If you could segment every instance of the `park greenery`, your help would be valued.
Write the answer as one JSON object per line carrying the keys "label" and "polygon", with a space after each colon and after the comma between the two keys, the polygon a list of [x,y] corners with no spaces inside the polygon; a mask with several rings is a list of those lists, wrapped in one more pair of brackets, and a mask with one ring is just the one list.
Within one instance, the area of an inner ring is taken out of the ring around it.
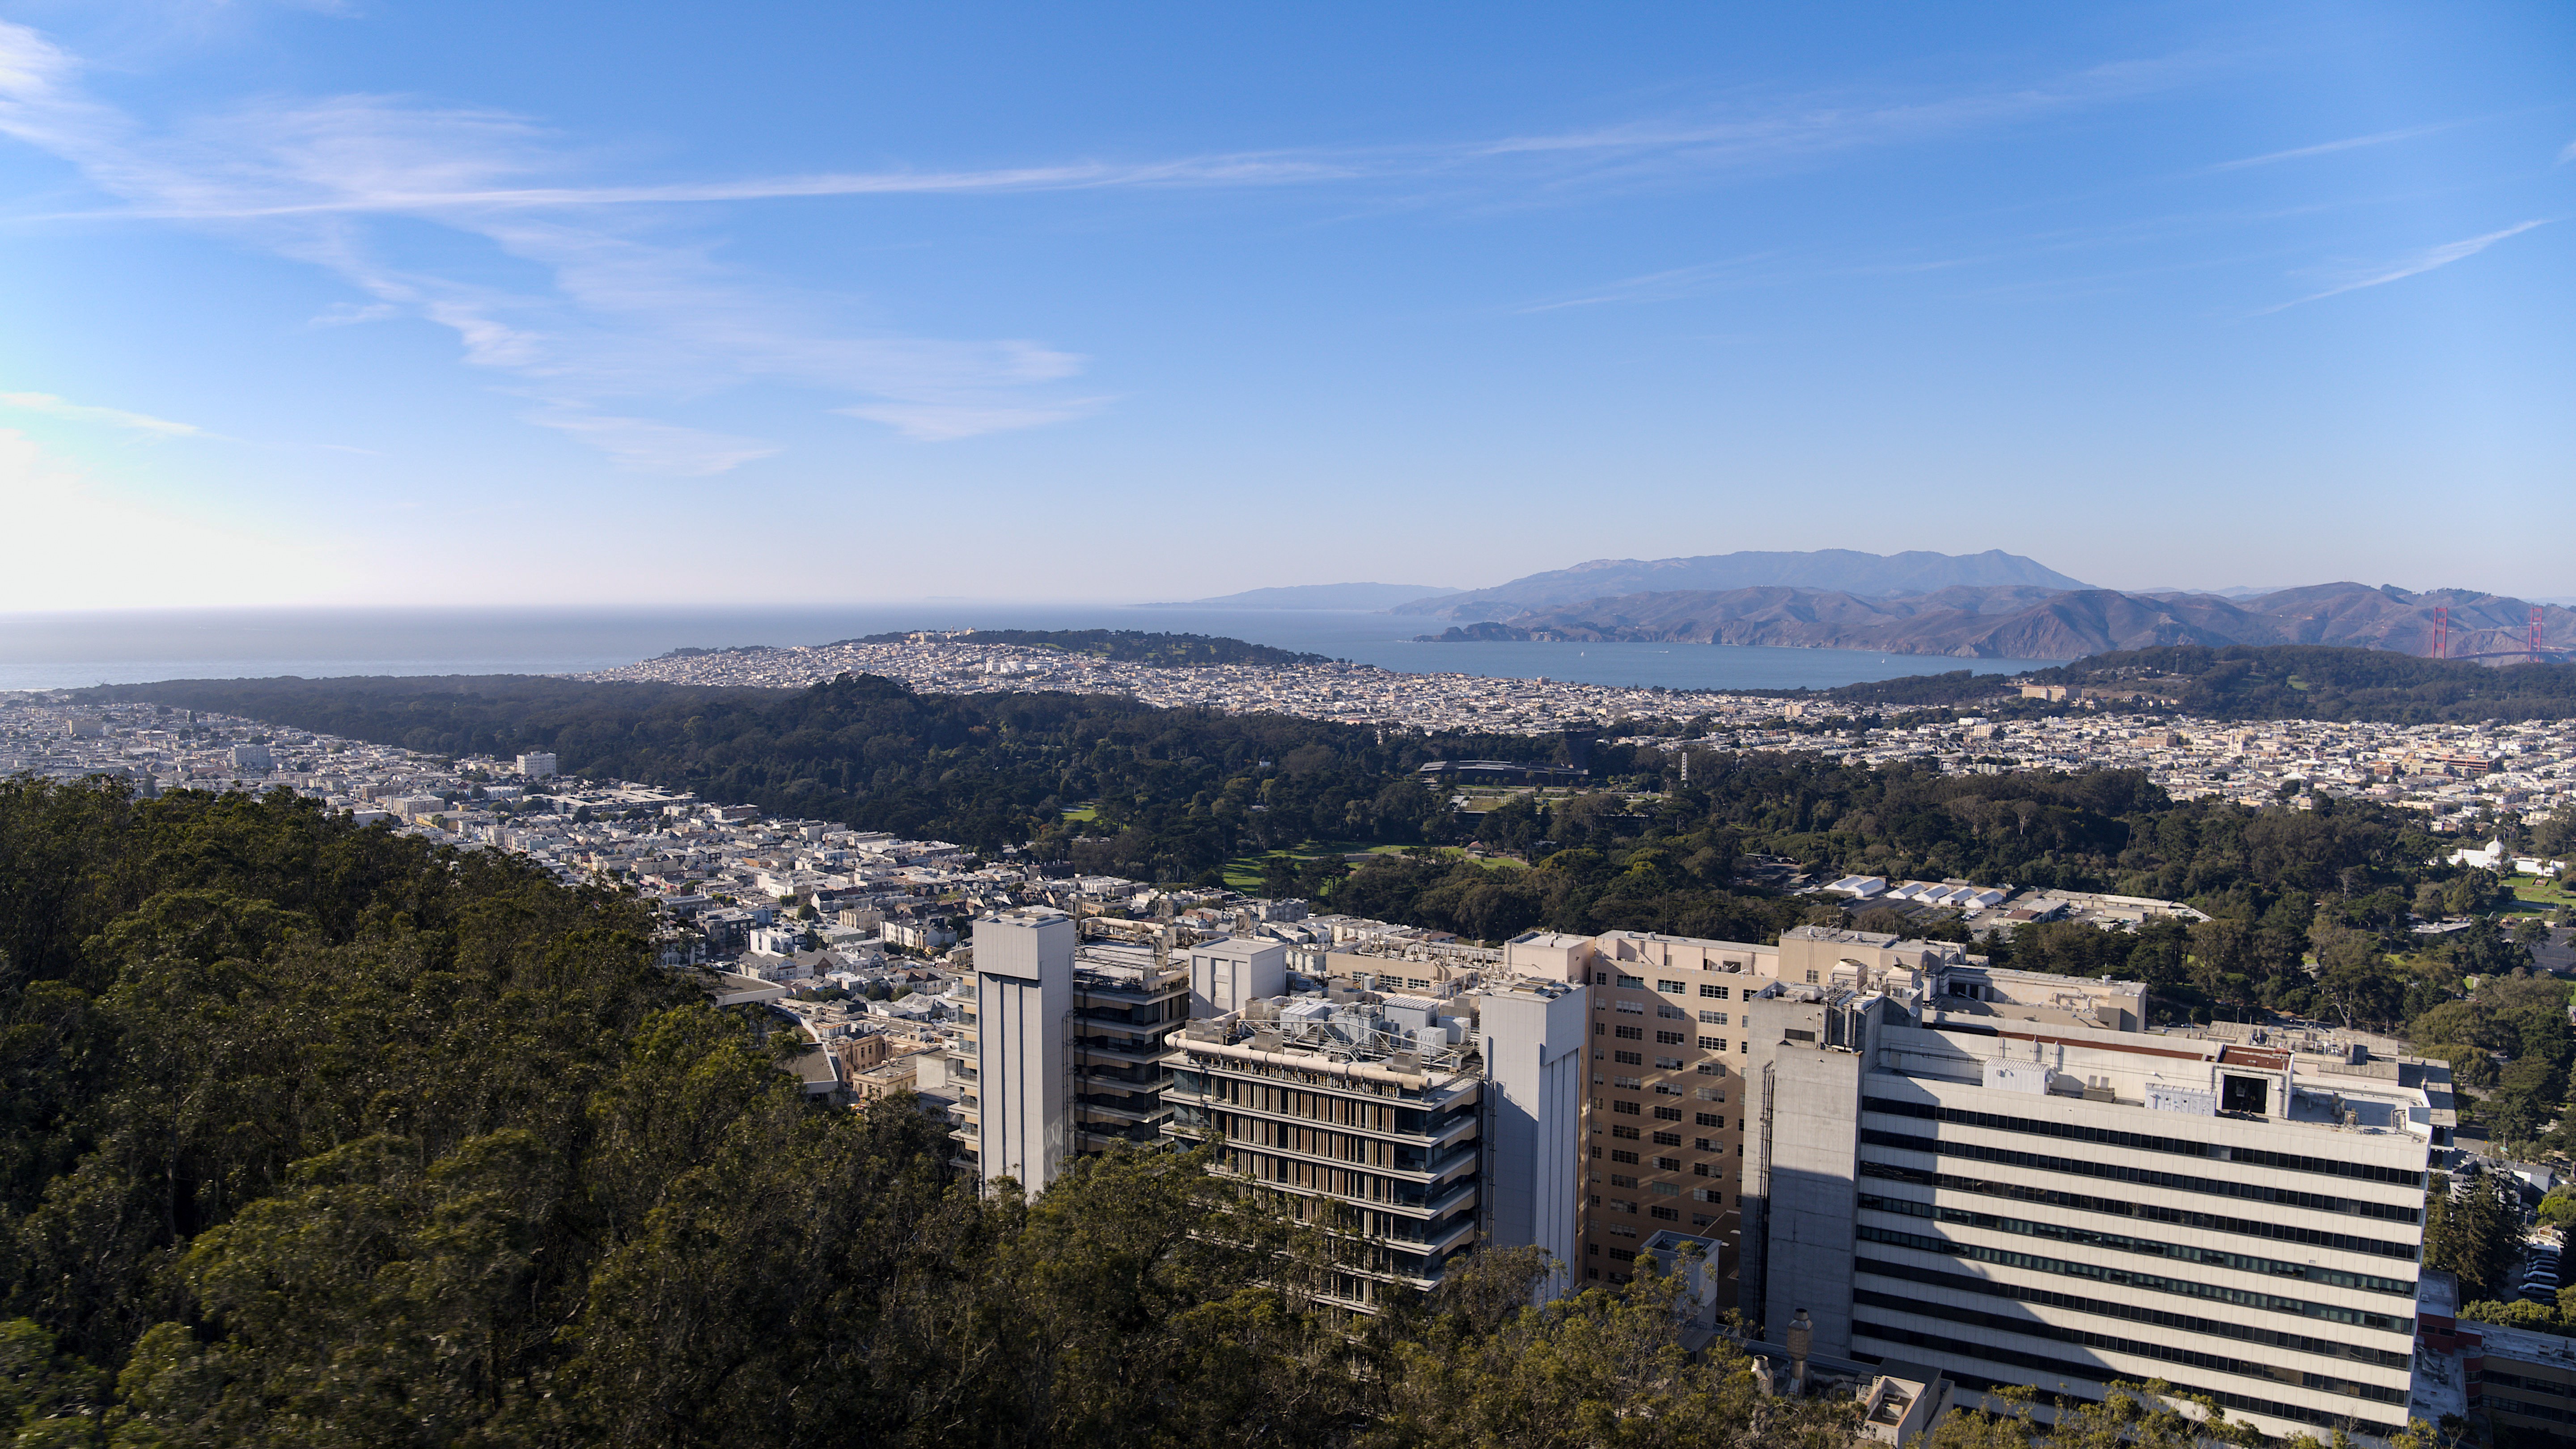
{"label": "park greenery", "polygon": [[2072,705],[2019,699],[2014,684],[2061,685],[2131,698],[2096,698],[2095,707],[2152,711],[2223,720],[2304,719],[2402,724],[2564,719],[2576,715],[2576,663],[2512,663],[2497,667],[2479,661],[2427,658],[2386,650],[2317,645],[2225,646],[2173,645],[2105,653],[2007,678],[1965,670],[1857,684],[1821,692],[1826,699],[1883,710],[1970,709],[2004,715],[2065,713]]}
{"label": "park greenery", "polygon": [[[2212,919],[2107,933],[2084,925],[2029,926],[1979,948],[2016,966],[2145,980],[2171,1010],[2204,1018],[2273,1010],[2414,1036],[2458,1064],[2469,1085],[2506,1092],[2500,1127],[2523,1141],[2563,1098],[2564,1063],[2501,1080],[2494,1054],[2520,1052],[2502,1011],[2461,1002],[2472,979],[2501,981],[2532,965],[2533,923],[2511,932],[2497,922],[2516,897],[2493,873],[2441,863],[2457,838],[2432,835],[2421,816],[2373,801],[2314,798],[2304,810],[2169,798],[2137,770],[1947,776],[1931,766],[1857,767],[1812,754],[1692,750],[1687,784],[1680,752],[1587,741],[1594,789],[1482,799],[1471,813],[1424,784],[1416,768],[1437,759],[1496,758],[1562,764],[1577,743],[1564,738],[1417,734],[1281,717],[1148,707],[1124,698],[1049,693],[930,696],[876,677],[846,676],[803,690],[730,690],[531,678],[200,681],[98,690],[449,755],[554,751],[567,772],[647,782],[782,814],[937,837],[1081,871],[1202,885],[1240,878],[1349,912],[1497,940],[1538,926],[1586,933],[1622,928],[1760,941],[1811,918],[1963,936],[1955,922],[1913,923],[1885,911],[1837,909],[1746,870],[1757,856],[1790,859],[1820,881],[1845,873],[2116,893],[2188,902]],[[2540,843],[2576,835],[2567,817],[2492,822],[2498,833]],[[2409,917],[2470,917],[2470,926],[2427,947]],[[2509,1105],[2525,1077],[2544,1105]]]}

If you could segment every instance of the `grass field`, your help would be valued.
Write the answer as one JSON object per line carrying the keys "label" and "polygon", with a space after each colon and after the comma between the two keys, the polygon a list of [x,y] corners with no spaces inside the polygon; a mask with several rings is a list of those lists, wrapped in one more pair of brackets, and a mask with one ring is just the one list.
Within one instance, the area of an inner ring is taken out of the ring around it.
{"label": "grass field", "polygon": [[2528,906],[2553,908],[2576,903],[2576,894],[2565,890],[2561,880],[2515,875],[2506,878],[2505,883],[2517,900]]}
{"label": "grass field", "polygon": [[[1228,861],[1224,867],[1225,884],[1231,889],[1252,892],[1262,888],[1266,861],[1275,857],[1282,857],[1302,863],[1322,859],[1338,859],[1361,854],[1396,854],[1409,848],[1401,845],[1379,844],[1362,841],[1309,841],[1295,848],[1240,856]],[[1462,858],[1464,852],[1454,847],[1440,847],[1443,857]]]}

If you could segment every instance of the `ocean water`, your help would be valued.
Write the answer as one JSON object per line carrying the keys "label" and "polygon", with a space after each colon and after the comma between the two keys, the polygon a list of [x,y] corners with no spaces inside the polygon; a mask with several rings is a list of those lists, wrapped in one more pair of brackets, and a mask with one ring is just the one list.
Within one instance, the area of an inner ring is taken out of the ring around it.
{"label": "ocean water", "polygon": [[1859,651],[1667,644],[1415,643],[1414,636],[1444,627],[1429,618],[1349,611],[1235,610],[941,601],[919,603],[751,609],[321,609],[109,611],[0,615],[0,692],[189,678],[583,672],[636,662],[682,647],[813,644],[896,630],[965,628],[1136,629],[1221,635],[1409,672],[1455,672],[1489,677],[1557,679],[1607,685],[1724,689],[1820,687],[1961,669],[2009,673],[2064,661],[1968,660]]}

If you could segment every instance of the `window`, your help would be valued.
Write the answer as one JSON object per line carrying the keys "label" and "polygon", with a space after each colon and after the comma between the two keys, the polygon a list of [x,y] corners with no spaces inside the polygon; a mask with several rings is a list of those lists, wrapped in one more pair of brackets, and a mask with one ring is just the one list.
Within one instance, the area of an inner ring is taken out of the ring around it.
{"label": "window", "polygon": [[1725,1090],[1720,1088],[1701,1087],[1694,1090],[1693,1096],[1702,1101],[1721,1102],[1727,1101]]}
{"label": "window", "polygon": [[1613,1125],[1612,1134],[1615,1138],[1634,1140],[1640,1138],[1640,1129],[1632,1126]]}
{"label": "window", "polygon": [[1633,1262],[1636,1256],[1635,1251],[1613,1248],[1609,1255],[1614,1261],[1627,1262]]}
{"label": "window", "polygon": [[1812,1031],[1792,1029],[1784,1031],[1783,1035],[1785,1040],[1799,1042],[1812,1043],[1816,1041],[1816,1033]]}
{"label": "window", "polygon": [[1618,1012],[1629,1014],[1644,1015],[1645,1008],[1643,1003],[1625,1000],[1614,1003]]}
{"label": "window", "polygon": [[1810,968],[1805,973],[1805,979],[1808,984],[1814,984],[1818,982],[1819,976],[1817,970]]}
{"label": "window", "polygon": [[1634,1175],[1610,1174],[1610,1185],[1616,1188],[1635,1189],[1638,1185],[1638,1180]]}
{"label": "window", "polygon": [[1713,1175],[1707,1162],[1694,1163],[1694,1176],[1705,1177]]}
{"label": "window", "polygon": [[1590,1154],[1593,1158],[1597,1159],[1601,1157],[1602,1153],[1602,1149],[1596,1145],[1591,1147]]}
{"label": "window", "polygon": [[[1587,1255],[1597,1256],[1600,1252],[1597,1244],[1586,1243]],[[1587,1268],[1587,1277],[1598,1277],[1598,1269]]]}
{"label": "window", "polygon": [[[1633,1215],[1638,1211],[1638,1203],[1628,1200],[1608,1199],[1606,1205],[1610,1210]],[[1637,1236],[1633,1226],[1614,1224],[1609,1227],[1613,1236],[1631,1237]]]}
{"label": "window", "polygon": [[1615,1035],[1618,1039],[1629,1040],[1642,1040],[1643,1028],[1622,1025],[1615,1029]]}
{"label": "window", "polygon": [[1610,974],[1606,972],[1597,972],[1593,979],[1595,984],[1608,985],[1610,981]]}
{"label": "window", "polygon": [[1699,987],[1699,995],[1704,999],[1723,1000],[1729,999],[1729,988],[1724,986],[1709,984],[1704,984]]}
{"label": "window", "polygon": [[1668,1146],[1680,1146],[1680,1134],[1659,1131],[1654,1134],[1653,1140],[1659,1145]]}
{"label": "window", "polygon": [[1595,1022],[1595,1035],[1603,1034],[1605,1028],[1603,1023]]}
{"label": "window", "polygon": [[1650,1216],[1656,1219],[1670,1221],[1677,1221],[1679,1216],[1677,1209],[1660,1206],[1654,1206],[1649,1209]]}
{"label": "window", "polygon": [[1710,1011],[1700,1011],[1697,1019],[1704,1024],[1724,1025],[1728,1023],[1728,1017],[1726,1013]]}
{"label": "window", "polygon": [[1677,1196],[1680,1190],[1675,1184],[1658,1182],[1649,1185],[1649,1190],[1658,1195],[1671,1196]]}
{"label": "window", "polygon": [[1682,1045],[1686,1039],[1684,1033],[1680,1032],[1658,1030],[1655,1038],[1659,1045]]}
{"label": "window", "polygon": [[1659,1157],[1654,1161],[1659,1171],[1679,1172],[1683,1165],[1679,1159],[1663,1157]]}
{"label": "window", "polygon": [[1614,1053],[1614,1060],[1618,1063],[1624,1065],[1641,1066],[1643,1059],[1641,1053],[1627,1050],[1619,1050]]}
{"label": "window", "polygon": [[[1654,1116],[1659,1120],[1679,1121],[1683,1115],[1679,1107],[1669,1107],[1659,1106],[1654,1109]],[[1634,1110],[1633,1105],[1630,1110]]]}
{"label": "window", "polygon": [[[1700,1075],[1723,1076],[1725,1072],[1724,1064],[1716,1061],[1701,1061],[1694,1070]],[[1723,1039],[1711,1038],[1720,1043],[1718,1049],[1723,1049]]]}
{"label": "window", "polygon": [[1689,989],[1686,982],[1674,980],[1658,980],[1657,985],[1659,991],[1671,993],[1684,993]]}
{"label": "window", "polygon": [[1683,1094],[1681,1088],[1667,1083],[1658,1082],[1653,1089],[1658,1095],[1680,1096]]}
{"label": "window", "polygon": [[[1596,1267],[1586,1266],[1586,1279],[1597,1280],[1600,1276],[1600,1270]],[[1597,1252],[1597,1245],[1587,1244],[1587,1251]]]}
{"label": "window", "polygon": [[2262,1115],[2267,1111],[2269,1081],[2265,1078],[2244,1076],[2222,1075],[2221,1110]]}
{"label": "window", "polygon": [[1643,1086],[1642,1078],[1622,1075],[1614,1078],[1614,1085],[1619,1088],[1627,1090],[1641,1090]]}
{"label": "window", "polygon": [[1702,1228],[1713,1226],[1717,1220],[1713,1215],[1699,1213],[1695,1213],[1690,1216],[1693,1227]]}
{"label": "window", "polygon": [[1708,1036],[1702,1036],[1697,1039],[1697,1045],[1701,1050],[1721,1051],[1725,1049],[1725,1038]]}
{"label": "window", "polygon": [[1641,1103],[1632,1101],[1614,1100],[1612,1106],[1614,1113],[1633,1116],[1641,1114]]}
{"label": "window", "polygon": [[1694,1145],[1696,1150],[1702,1152],[1713,1152],[1717,1150],[1717,1145],[1712,1139],[1704,1138],[1695,1138]]}
{"label": "window", "polygon": [[1625,988],[1641,989],[1646,985],[1642,978],[1627,975],[1623,973],[1618,978],[1618,985]]}
{"label": "window", "polygon": [[1716,1205],[1722,1205],[1724,1198],[1721,1190],[1710,1188],[1693,1189],[1691,1196],[1694,1200],[1707,1202]]}
{"label": "window", "polygon": [[1654,1065],[1660,1070],[1667,1071],[1679,1071],[1683,1065],[1682,1059],[1675,1057],[1664,1057],[1658,1056]]}
{"label": "window", "polygon": [[1658,1005],[1657,1014],[1660,1018],[1672,1020],[1687,1021],[1692,1019],[1689,1013],[1681,1009],[1667,1005]]}
{"label": "window", "polygon": [[1696,1125],[1722,1130],[1724,1124],[1721,1115],[1703,1112],[1695,1114]]}
{"label": "window", "polygon": [[1613,1149],[1611,1156],[1611,1161],[1633,1165],[1640,1161],[1638,1153],[1632,1150]]}

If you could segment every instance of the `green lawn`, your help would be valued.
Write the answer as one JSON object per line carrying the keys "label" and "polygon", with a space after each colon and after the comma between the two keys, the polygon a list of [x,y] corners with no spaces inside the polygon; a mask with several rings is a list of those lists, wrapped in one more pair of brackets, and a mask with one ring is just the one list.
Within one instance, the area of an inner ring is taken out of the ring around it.
{"label": "green lawn", "polygon": [[2516,875],[2507,878],[2505,883],[2517,900],[2533,906],[2555,907],[2576,902],[2576,895],[2566,891],[2560,881]]}
{"label": "green lawn", "polygon": [[1090,822],[1098,820],[1096,807],[1089,805],[1078,807],[1068,808],[1063,811],[1064,818],[1068,820]]}
{"label": "green lawn", "polygon": [[[1266,861],[1275,856],[1302,862],[1324,859],[1338,859],[1355,854],[1396,854],[1410,847],[1359,841],[1308,841],[1295,848],[1240,856],[1226,862],[1222,872],[1228,888],[1244,891],[1257,891],[1262,888]],[[1442,847],[1444,857],[1463,858],[1463,852],[1454,847]]]}

